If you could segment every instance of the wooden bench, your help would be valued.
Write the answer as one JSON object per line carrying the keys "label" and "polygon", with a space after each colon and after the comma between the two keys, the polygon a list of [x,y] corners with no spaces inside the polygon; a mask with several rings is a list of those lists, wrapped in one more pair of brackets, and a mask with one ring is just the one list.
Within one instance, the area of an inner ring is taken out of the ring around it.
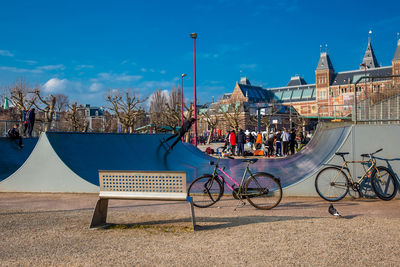
{"label": "wooden bench", "polygon": [[186,177],[186,172],[162,171],[99,171],[100,190],[99,197],[95,207],[91,223],[90,228],[98,227],[106,224],[108,205],[108,199],[115,199],[140,200],[158,200],[181,201],[185,201],[189,202],[192,220],[193,230],[195,230],[196,223],[192,198],[187,196]]}

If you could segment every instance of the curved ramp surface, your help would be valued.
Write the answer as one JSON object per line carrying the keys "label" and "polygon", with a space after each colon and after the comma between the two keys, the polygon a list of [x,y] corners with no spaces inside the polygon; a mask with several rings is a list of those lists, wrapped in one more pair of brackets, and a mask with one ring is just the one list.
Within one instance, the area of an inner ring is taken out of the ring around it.
{"label": "curved ramp surface", "polygon": [[[351,129],[350,127],[340,127],[337,128],[326,130],[319,129],[310,142],[301,152],[287,158],[265,159],[261,159],[254,164],[250,166],[251,170],[255,172],[267,172],[281,179],[282,188],[283,187],[290,185],[312,174],[326,163],[340,147],[349,134]],[[242,163],[232,168],[231,173],[236,175],[236,177],[241,177],[241,175],[244,171],[246,164]]]}
{"label": "curved ramp surface", "polygon": [[0,162],[0,182],[8,177],[18,170],[22,166],[29,156],[33,150],[39,138],[24,138],[23,141],[24,148],[20,149],[16,141],[8,138],[0,138],[0,149],[1,153]]}
{"label": "curved ramp surface", "polygon": [[[189,144],[178,143],[173,150],[168,152],[168,146],[159,142],[163,139],[171,136],[163,134],[112,134],[86,133],[65,133],[49,132],[42,135],[34,151],[22,168],[0,184],[0,191],[83,192],[94,192],[99,189],[98,170],[149,170],[158,171],[167,170],[187,172],[188,182],[205,173],[211,173],[213,168],[208,162],[218,160],[209,156]],[[341,127],[332,129],[317,131],[310,143],[299,153],[288,158],[272,159],[261,159],[250,167],[253,172],[268,172],[280,178],[283,186],[292,185],[313,174],[325,163],[330,160],[349,135],[351,127]],[[247,164],[238,159],[234,160],[222,159],[220,163],[231,176],[240,181]]]}

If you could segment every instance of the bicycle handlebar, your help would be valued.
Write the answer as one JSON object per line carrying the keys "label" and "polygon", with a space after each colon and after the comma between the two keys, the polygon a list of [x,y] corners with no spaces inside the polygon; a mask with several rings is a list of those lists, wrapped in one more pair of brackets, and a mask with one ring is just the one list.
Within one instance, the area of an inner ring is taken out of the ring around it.
{"label": "bicycle handlebar", "polygon": [[380,148],[382,149],[379,149],[376,151],[372,153],[366,154],[361,154],[362,157],[371,157],[375,154],[380,152],[384,149]]}

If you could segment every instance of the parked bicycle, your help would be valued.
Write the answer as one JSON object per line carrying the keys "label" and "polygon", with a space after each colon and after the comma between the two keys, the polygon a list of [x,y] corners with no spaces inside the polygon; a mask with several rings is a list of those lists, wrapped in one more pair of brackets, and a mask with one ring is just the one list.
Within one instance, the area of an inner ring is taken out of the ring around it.
{"label": "parked bicycle", "polygon": [[[225,190],[225,185],[231,190],[234,198],[239,200],[244,206],[245,202],[242,200],[246,199],[250,204],[256,208],[266,210],[272,209],[278,205],[282,198],[282,189],[279,178],[277,178],[270,174],[262,172],[255,173],[253,174],[250,170],[249,165],[258,161],[258,159],[244,159],[243,162],[248,162],[240,184],[224,171],[225,167],[219,167],[219,162],[220,158],[216,161],[218,162],[210,161],[210,165],[215,165],[214,170],[212,174],[205,174],[200,177],[195,179],[190,185],[187,194],[193,198],[193,203],[196,207],[203,208],[209,207],[219,201],[223,195]],[[225,179],[226,177],[230,179],[233,184],[229,184]]]}
{"label": "parked bicycle", "polygon": [[[341,166],[337,165],[330,165],[322,169],[318,174],[315,181],[315,188],[319,195],[324,199],[328,201],[338,201],[345,197],[347,193],[354,194],[354,197],[361,197],[362,195],[360,188],[360,185],[364,179],[370,179],[372,189],[379,198],[386,201],[393,199],[397,192],[397,184],[393,172],[384,166],[377,166],[374,155],[384,149],[380,149],[375,152],[368,154],[362,154],[361,157],[368,157],[368,160],[354,161],[345,161],[345,155],[350,154],[347,152],[338,152],[334,154],[342,157],[343,163]],[[367,170],[364,166],[365,172],[358,181],[354,181],[348,166],[348,163],[355,164],[357,163],[369,166]]]}

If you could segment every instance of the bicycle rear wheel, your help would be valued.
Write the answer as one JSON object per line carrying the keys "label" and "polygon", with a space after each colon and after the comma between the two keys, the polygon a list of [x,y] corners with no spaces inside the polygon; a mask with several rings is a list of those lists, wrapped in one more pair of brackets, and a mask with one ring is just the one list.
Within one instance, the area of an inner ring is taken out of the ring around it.
{"label": "bicycle rear wheel", "polygon": [[393,199],[397,192],[397,185],[394,174],[387,168],[382,166],[378,166],[373,172],[371,175],[371,183],[373,190],[378,197],[383,200],[388,201],[392,199]]}
{"label": "bicycle rear wheel", "polygon": [[188,196],[192,197],[194,206],[202,208],[210,207],[220,199],[223,193],[221,181],[217,178],[215,178],[211,175],[204,175],[195,179],[190,185],[188,191]]}
{"label": "bicycle rear wheel", "polygon": [[277,206],[280,202],[282,198],[282,188],[278,179],[274,178],[272,175],[265,173],[257,173],[249,178],[245,186],[245,196],[250,204],[256,208],[260,209],[267,210],[271,209]]}
{"label": "bicycle rear wheel", "polygon": [[348,185],[349,184],[347,176],[340,168],[336,167],[326,167],[319,172],[315,180],[315,187],[318,194],[324,199],[328,201],[338,201],[345,197],[349,190]]}

